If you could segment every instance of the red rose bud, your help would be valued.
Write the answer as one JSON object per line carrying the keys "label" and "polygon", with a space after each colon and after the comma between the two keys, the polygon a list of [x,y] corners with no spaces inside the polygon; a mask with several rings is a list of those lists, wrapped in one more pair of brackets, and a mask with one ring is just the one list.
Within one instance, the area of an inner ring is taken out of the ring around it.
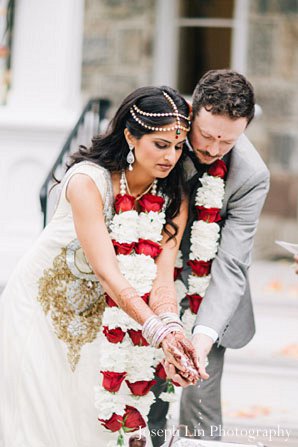
{"label": "red rose bud", "polygon": [[113,432],[119,431],[121,429],[123,422],[123,417],[114,413],[113,414],[110,419],[106,420],[98,418],[98,419],[102,424],[104,427]]}
{"label": "red rose bud", "polygon": [[150,293],[147,293],[145,294],[141,297],[147,305],[148,304],[149,304]]}
{"label": "red rose bud", "polygon": [[132,210],[134,209],[135,199],[133,196],[126,194],[123,195],[119,194],[118,193],[115,199],[115,203],[114,205],[116,213],[119,213]]}
{"label": "red rose bud", "polygon": [[126,432],[131,432],[141,429],[139,428],[143,428],[147,425],[146,424],[142,416],[136,408],[127,405],[125,408],[125,413],[123,419],[123,430]]}
{"label": "red rose bud", "polygon": [[192,272],[196,275],[200,277],[208,275],[210,273],[212,261],[202,261],[194,260],[190,260],[186,263],[191,267]]}
{"label": "red rose bud", "polygon": [[110,392],[118,392],[123,381],[126,375],[126,372],[120,373],[116,372],[104,371],[100,371],[103,375],[103,382],[102,384],[105,389]]}
{"label": "red rose bud", "polygon": [[118,307],[118,306],[110,296],[106,293],[105,292],[105,297],[106,303],[108,307]]}
{"label": "red rose bud", "polygon": [[143,331],[139,330],[128,329],[128,334],[132,341],[135,346],[148,346],[149,344],[145,338],[143,337],[142,332]]}
{"label": "red rose bud", "polygon": [[109,329],[108,326],[103,326],[103,332],[106,337],[110,343],[117,343],[122,342],[122,341],[125,336],[125,332],[119,327],[113,329]]}
{"label": "red rose bud", "polygon": [[176,281],[180,275],[183,269],[184,268],[180,268],[176,267],[174,269],[174,281]]}
{"label": "red rose bud", "polygon": [[227,171],[227,167],[224,161],[220,160],[217,160],[210,166],[207,172],[208,172],[208,174],[213,176],[222,178],[223,179],[225,178]]}
{"label": "red rose bud", "polygon": [[135,246],[135,244],[134,242],[130,243],[120,243],[115,240],[112,240],[112,241],[116,254],[121,254],[126,255],[130,254],[133,250]]}
{"label": "red rose bud", "polygon": [[221,221],[220,210],[219,208],[207,208],[200,206],[196,206],[196,208],[198,215],[198,219],[210,223]]}
{"label": "red rose bud", "polygon": [[190,311],[191,309],[192,313],[197,314],[198,311],[203,298],[199,295],[198,294],[194,294],[192,295],[186,295],[189,301]]}
{"label": "red rose bud", "polygon": [[132,383],[127,380],[126,381],[126,382],[129,388],[133,395],[138,396],[145,396],[149,392],[153,385],[157,384],[156,380],[144,381],[146,380],[139,381]]}
{"label": "red rose bud", "polygon": [[161,364],[163,363],[159,363],[156,368],[155,373],[156,376],[163,380],[166,380],[167,378],[166,372],[163,365]]}
{"label": "red rose bud", "polygon": [[164,204],[164,200],[162,197],[150,194],[146,194],[139,200],[139,204],[143,212],[148,212],[152,211],[157,212],[161,211]]}
{"label": "red rose bud", "polygon": [[135,250],[137,254],[142,254],[150,256],[153,258],[155,258],[160,254],[162,250],[161,246],[157,243],[150,240],[140,239],[137,245],[136,246]]}

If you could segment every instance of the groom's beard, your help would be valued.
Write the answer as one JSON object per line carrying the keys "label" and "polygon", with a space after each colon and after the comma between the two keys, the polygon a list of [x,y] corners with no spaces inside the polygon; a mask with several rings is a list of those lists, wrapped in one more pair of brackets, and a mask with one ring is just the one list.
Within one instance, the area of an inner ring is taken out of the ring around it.
{"label": "groom's beard", "polygon": [[221,156],[220,154],[212,155],[207,151],[202,150],[198,149],[195,149],[194,151],[199,161],[204,164],[210,164],[214,162],[216,160],[221,158]]}

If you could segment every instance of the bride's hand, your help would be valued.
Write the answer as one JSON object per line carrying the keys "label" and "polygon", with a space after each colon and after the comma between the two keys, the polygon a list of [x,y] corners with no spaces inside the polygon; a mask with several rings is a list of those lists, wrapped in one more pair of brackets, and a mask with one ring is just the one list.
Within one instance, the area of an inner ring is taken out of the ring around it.
{"label": "bride's hand", "polygon": [[182,332],[176,332],[170,334],[163,339],[162,344],[162,348],[165,354],[166,360],[170,363],[176,367],[180,375],[185,379],[190,382],[196,382],[199,378],[199,370],[195,348]]}

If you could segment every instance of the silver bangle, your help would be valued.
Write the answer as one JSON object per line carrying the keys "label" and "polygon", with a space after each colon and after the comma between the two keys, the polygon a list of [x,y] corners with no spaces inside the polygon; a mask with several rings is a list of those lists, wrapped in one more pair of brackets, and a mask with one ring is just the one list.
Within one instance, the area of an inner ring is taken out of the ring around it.
{"label": "silver bangle", "polygon": [[166,324],[174,323],[179,324],[182,328],[183,326],[183,324],[179,317],[176,313],[170,312],[164,312],[159,315],[160,319]]}

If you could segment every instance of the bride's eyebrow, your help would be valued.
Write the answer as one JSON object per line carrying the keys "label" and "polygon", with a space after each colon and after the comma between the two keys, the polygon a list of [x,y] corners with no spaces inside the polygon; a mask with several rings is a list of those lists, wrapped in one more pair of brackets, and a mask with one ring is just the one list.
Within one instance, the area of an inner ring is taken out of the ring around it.
{"label": "bride's eyebrow", "polygon": [[156,137],[155,140],[162,141],[166,143],[170,144],[171,142],[162,138]]}
{"label": "bride's eyebrow", "polygon": [[[160,141],[161,141],[168,144],[171,144],[171,141],[166,140],[162,138],[157,137],[157,138],[154,139]],[[187,140],[185,139],[183,140],[176,144],[178,144],[183,143]]]}

